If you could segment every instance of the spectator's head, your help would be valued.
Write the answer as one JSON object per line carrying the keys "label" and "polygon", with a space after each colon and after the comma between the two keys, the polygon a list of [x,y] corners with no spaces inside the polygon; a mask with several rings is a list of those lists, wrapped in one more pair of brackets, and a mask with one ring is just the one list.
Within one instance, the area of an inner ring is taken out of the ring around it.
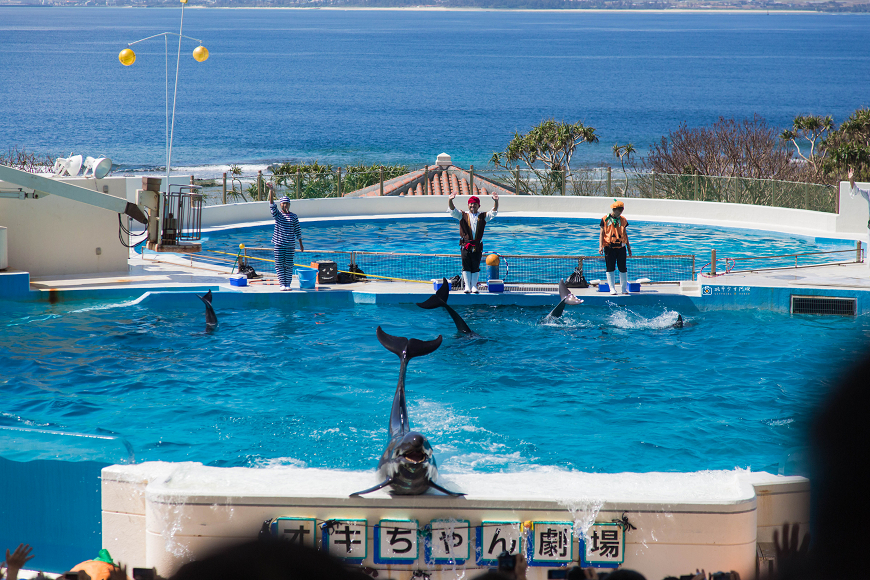
{"label": "spectator's head", "polygon": [[202,560],[189,563],[180,568],[171,580],[214,580],[223,578],[253,580],[349,580],[359,578],[361,573],[348,571],[341,562],[325,553],[301,546],[279,539],[269,539],[250,542],[219,550]]}
{"label": "spectator's head", "polygon": [[839,578],[866,577],[866,564],[861,556],[870,540],[870,532],[865,525],[852,526],[847,522],[866,522],[870,516],[870,502],[866,502],[864,470],[870,459],[867,443],[870,439],[868,386],[870,382],[870,357],[849,372],[829,397],[813,424],[812,432],[811,523],[811,552],[816,555],[818,565],[823,566],[832,553],[839,554],[836,566]]}
{"label": "spectator's head", "polygon": [[472,213],[476,213],[480,207],[480,202],[479,198],[475,196],[471,196],[468,201],[469,209]]}

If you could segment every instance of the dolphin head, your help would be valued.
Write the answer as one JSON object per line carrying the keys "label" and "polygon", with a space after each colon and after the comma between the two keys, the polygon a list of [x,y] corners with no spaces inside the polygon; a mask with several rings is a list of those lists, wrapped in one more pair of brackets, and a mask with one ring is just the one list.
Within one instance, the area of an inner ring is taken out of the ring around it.
{"label": "dolphin head", "polygon": [[419,433],[411,431],[404,435],[394,449],[394,458],[405,467],[424,465],[431,462],[434,463],[432,448],[426,437]]}

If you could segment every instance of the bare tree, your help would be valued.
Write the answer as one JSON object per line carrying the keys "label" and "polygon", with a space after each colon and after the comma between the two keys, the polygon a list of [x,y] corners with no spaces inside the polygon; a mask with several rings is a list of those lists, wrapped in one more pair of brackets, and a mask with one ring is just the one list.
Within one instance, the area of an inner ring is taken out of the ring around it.
{"label": "bare tree", "polygon": [[645,171],[672,174],[698,174],[712,176],[744,177],[796,181],[800,180],[802,169],[793,162],[793,154],[778,137],[774,128],[769,126],[763,118],[755,114],[751,119],[738,120],[721,118],[710,127],[689,128],[684,122],[678,129],[651,146],[649,153],[642,161],[641,166]]}
{"label": "bare tree", "polygon": [[14,147],[10,147],[5,154],[0,151],[0,165],[3,165],[32,173],[46,173],[52,171],[56,158],[48,154],[31,152],[23,148]]}

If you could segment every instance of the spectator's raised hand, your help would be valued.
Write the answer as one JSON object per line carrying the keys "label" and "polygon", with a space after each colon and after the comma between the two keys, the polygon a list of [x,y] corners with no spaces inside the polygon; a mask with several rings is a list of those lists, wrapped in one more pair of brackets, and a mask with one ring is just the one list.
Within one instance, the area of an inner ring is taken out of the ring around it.
{"label": "spectator's raised hand", "polygon": [[782,544],[780,540],[778,530],[774,530],[773,537],[775,546],[777,566],[780,578],[787,578],[794,574],[798,574],[806,569],[808,562],[809,534],[805,535],[799,547],[800,535],[800,525],[795,523],[790,532],[790,524],[784,523],[782,529]]}
{"label": "spectator's raised hand", "polygon": [[24,544],[20,544],[12,554],[7,548],[6,552],[5,561],[7,568],[7,580],[17,580],[18,572],[23,568],[26,563],[35,556],[31,554],[32,550],[31,546]]}

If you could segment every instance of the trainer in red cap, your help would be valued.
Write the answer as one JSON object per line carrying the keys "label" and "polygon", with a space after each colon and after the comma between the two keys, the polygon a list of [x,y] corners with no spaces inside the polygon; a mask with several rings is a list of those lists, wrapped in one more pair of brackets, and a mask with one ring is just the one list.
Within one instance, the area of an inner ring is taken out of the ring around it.
{"label": "trainer in red cap", "polygon": [[459,220],[460,230],[460,245],[462,260],[462,274],[465,293],[478,293],[477,284],[480,268],[480,263],[482,255],[482,238],[486,223],[496,216],[499,204],[497,192],[493,192],[494,208],[489,212],[479,212],[480,200],[477,196],[471,196],[468,201],[469,211],[465,212],[458,210],[454,205],[453,201],[456,196],[455,192],[450,194],[448,200],[449,212],[454,218]]}

